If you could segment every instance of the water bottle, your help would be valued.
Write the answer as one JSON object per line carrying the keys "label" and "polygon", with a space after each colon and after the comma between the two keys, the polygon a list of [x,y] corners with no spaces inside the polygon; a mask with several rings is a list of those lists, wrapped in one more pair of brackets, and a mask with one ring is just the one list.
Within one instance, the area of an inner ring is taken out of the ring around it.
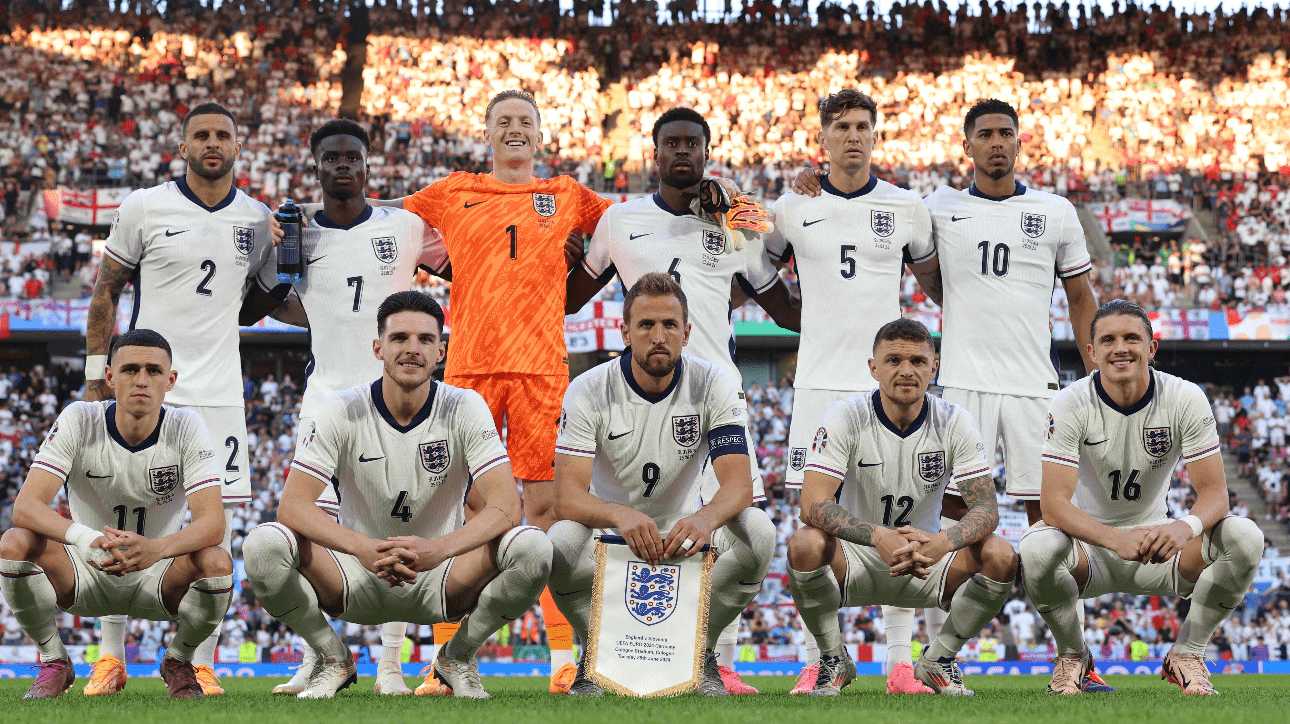
{"label": "water bottle", "polygon": [[297,284],[303,279],[304,265],[301,244],[303,221],[303,211],[291,199],[287,199],[276,212],[276,217],[284,233],[283,238],[277,247],[277,278],[280,283]]}

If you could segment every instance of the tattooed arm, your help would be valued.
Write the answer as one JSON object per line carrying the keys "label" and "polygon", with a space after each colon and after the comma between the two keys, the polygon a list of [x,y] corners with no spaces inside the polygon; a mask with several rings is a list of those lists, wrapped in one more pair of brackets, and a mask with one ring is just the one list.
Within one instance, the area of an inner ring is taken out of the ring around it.
{"label": "tattooed arm", "polygon": [[914,559],[928,568],[949,552],[973,545],[983,540],[998,527],[998,511],[993,482],[989,475],[982,475],[960,482],[959,487],[967,511],[958,524],[933,535],[908,526],[900,528],[898,532],[911,542],[921,544]]}
{"label": "tattooed arm", "polygon": [[897,549],[908,546],[906,539],[895,531],[878,525],[860,520],[834,501],[833,497],[840,483],[838,479],[816,471],[808,469],[805,473],[800,504],[802,522],[807,526],[815,528],[837,539],[876,548],[887,563],[893,567],[893,574],[911,573],[912,562],[909,553],[897,555]]}
{"label": "tattooed arm", "polygon": [[[134,270],[127,268],[105,253],[102,258],[88,311],[87,330],[87,355],[108,355],[113,334],[120,296],[125,285],[130,281]],[[111,400],[114,396],[104,379],[86,381],[85,401]]]}

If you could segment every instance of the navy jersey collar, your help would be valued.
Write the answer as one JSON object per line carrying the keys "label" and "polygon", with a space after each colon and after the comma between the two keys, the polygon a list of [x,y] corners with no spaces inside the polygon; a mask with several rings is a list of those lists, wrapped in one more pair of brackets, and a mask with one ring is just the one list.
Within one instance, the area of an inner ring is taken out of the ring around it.
{"label": "navy jersey collar", "polygon": [[928,414],[929,403],[926,392],[924,395],[922,407],[919,414],[906,430],[902,431],[887,417],[882,405],[880,390],[875,389],[872,395],[872,402],[877,419],[885,428],[902,439],[907,438],[920,429],[924,423]]}
{"label": "navy jersey collar", "polygon": [[1156,386],[1155,374],[1149,370],[1149,384],[1146,392],[1138,401],[1127,407],[1122,407],[1113,400],[1105,390],[1100,380],[1100,370],[1093,373],[1093,382],[1097,395],[1108,407],[1126,416],[1130,416],[1142,410],[1151,402],[1154,397]]}
{"label": "navy jersey collar", "polygon": [[370,219],[373,213],[373,208],[369,203],[364,209],[349,225],[342,225],[327,218],[321,210],[315,213],[314,219],[320,227],[331,229],[346,230],[352,229],[362,224]]}
{"label": "navy jersey collar", "polygon": [[658,395],[651,395],[645,392],[635,380],[631,365],[631,348],[629,347],[624,350],[619,359],[622,372],[627,383],[634,393],[651,404],[659,402],[669,397],[678,384],[683,372],[683,357],[679,359],[673,373],[672,380],[664,391]]}
{"label": "navy jersey collar", "polygon": [[124,440],[117,427],[115,417],[117,402],[112,402],[108,407],[105,413],[107,430],[110,437],[128,452],[135,453],[140,452],[153,446],[158,442],[160,433],[166,412],[166,407],[160,407],[158,420],[156,426],[150,435],[138,445],[131,445]]}
{"label": "navy jersey collar", "polygon": [[876,176],[871,174],[868,182],[862,187],[856,191],[848,193],[844,193],[838,190],[831,182],[828,176],[823,177],[819,179],[822,188],[824,192],[846,199],[853,199],[868,194],[876,187],[878,180]]}
{"label": "navy jersey collar", "polygon": [[424,422],[430,415],[435,399],[438,385],[438,381],[432,381],[427,399],[421,410],[416,414],[409,424],[405,426],[398,424],[384,402],[382,388],[383,379],[376,379],[371,386],[371,393],[374,406],[385,422],[400,433],[406,433],[414,429]]}
{"label": "navy jersey collar", "polygon": [[968,189],[968,193],[973,196],[984,199],[998,202],[1011,198],[1024,195],[1028,188],[1019,182],[1015,182],[1015,187],[1014,192],[1008,195],[997,197],[985,194],[979,190],[974,182]]}
{"label": "navy jersey collar", "polygon": [[652,196],[654,203],[661,209],[674,216],[694,216],[693,212],[688,209],[678,211],[669,206],[661,197],[659,193],[655,192]]}
{"label": "navy jersey collar", "polygon": [[215,206],[207,206],[190,188],[184,176],[181,176],[176,179],[176,184],[180,192],[193,203],[197,205],[206,211],[212,213],[223,209],[229,206],[236,197],[237,191],[235,187],[230,188],[229,194]]}

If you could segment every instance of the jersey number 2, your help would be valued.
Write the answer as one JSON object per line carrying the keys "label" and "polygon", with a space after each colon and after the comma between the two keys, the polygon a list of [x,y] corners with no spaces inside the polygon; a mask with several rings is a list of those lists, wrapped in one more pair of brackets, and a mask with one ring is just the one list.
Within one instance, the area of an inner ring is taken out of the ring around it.
{"label": "jersey number 2", "polygon": [[216,266],[213,260],[204,260],[200,266],[201,270],[207,272],[206,275],[197,286],[196,293],[205,296],[212,296],[212,291],[207,286],[211,281],[216,272]]}

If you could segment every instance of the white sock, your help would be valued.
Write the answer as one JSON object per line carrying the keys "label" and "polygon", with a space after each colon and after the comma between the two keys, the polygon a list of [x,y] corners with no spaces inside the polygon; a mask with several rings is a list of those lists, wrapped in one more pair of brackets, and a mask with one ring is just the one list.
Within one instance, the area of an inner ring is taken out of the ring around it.
{"label": "white sock", "polygon": [[258,600],[268,613],[286,624],[306,641],[320,658],[347,659],[352,655],[322,613],[313,587],[296,569],[299,564],[297,539],[291,530],[277,523],[267,523],[256,527],[247,535],[242,547],[247,577]]}
{"label": "white sock", "polygon": [[948,614],[943,610],[939,608],[925,608],[924,613],[926,626],[926,630],[929,643],[937,637],[942,629]]}
{"label": "white sock", "polygon": [[178,613],[178,630],[171,644],[167,649],[166,656],[185,661],[193,661],[196,651],[209,640],[213,631],[218,629],[231,603],[233,584],[233,575],[197,579],[180,601]]}
{"label": "white sock", "polygon": [[551,663],[551,671],[556,672],[562,667],[567,664],[577,665],[577,658],[573,649],[553,649],[550,651]]}
{"label": "white sock", "polygon": [[733,669],[737,654],[737,641],[739,626],[739,618],[735,617],[723,630],[718,638],[717,644],[714,648],[714,652],[718,665]]}
{"label": "white sock", "polygon": [[7,604],[23,630],[36,644],[40,662],[70,658],[58,634],[56,618],[56,591],[41,568],[32,562],[0,559],[0,589]]}
{"label": "white sock", "polygon": [[1254,522],[1246,518],[1226,517],[1207,533],[1202,550],[1207,558],[1212,555],[1212,562],[1198,577],[1191,597],[1192,605],[1180,628],[1177,640],[1170,653],[1202,656],[1215,630],[1239,603],[1250,586],[1263,552],[1263,534]]}
{"label": "white sock", "polygon": [[558,521],[546,533],[552,544],[551,574],[548,584],[557,607],[569,622],[585,646],[587,641],[590,619],[592,590],[595,568],[594,547],[591,543],[593,534],[590,529],[574,521]]}
{"label": "white sock", "polygon": [[1011,590],[1011,582],[998,582],[978,573],[962,584],[952,598],[950,612],[942,631],[931,644],[926,654],[931,660],[943,661],[954,658],[967,640],[979,634],[990,621],[999,613]]}
{"label": "white sock", "polygon": [[541,529],[531,526],[521,526],[512,529],[503,536],[499,544],[496,564],[500,573],[481,590],[476,606],[440,652],[446,658],[464,660],[475,654],[482,644],[504,625],[519,618],[536,603],[551,574],[552,544]]}
{"label": "white sock", "polygon": [[881,607],[887,645],[887,660],[886,671],[889,675],[900,662],[912,663],[911,656],[911,647],[914,618],[914,609],[885,605]]}
{"label": "white sock", "polygon": [[1019,544],[1023,582],[1027,594],[1046,623],[1055,641],[1057,654],[1082,654],[1086,647],[1083,637],[1083,608],[1081,604],[1079,587],[1072,573],[1078,562],[1073,540],[1059,529],[1046,526],[1028,530]]}
{"label": "white sock", "polygon": [[806,626],[799,612],[798,619],[800,624],[805,634],[805,659],[804,663],[808,666],[818,662],[820,657],[820,647],[814,636]]}
{"label": "white sock", "polygon": [[403,643],[405,639],[407,626],[406,622],[389,622],[383,625],[382,634],[382,652],[380,662],[382,664],[392,663],[400,667],[402,663],[401,659]]}
{"label": "white sock", "polygon": [[100,617],[101,635],[101,645],[100,656],[107,655],[113,656],[124,662],[126,658],[125,651],[125,639],[128,617],[124,615],[110,615]]}
{"label": "white sock", "polygon": [[803,572],[789,568],[790,587],[796,606],[806,628],[819,645],[819,653],[833,656],[839,655],[842,649],[842,642],[838,616],[841,600],[841,592],[831,567],[827,564],[815,570]]}
{"label": "white sock", "polygon": [[195,650],[193,654],[192,662],[194,666],[206,666],[214,669],[214,660],[216,651],[221,635],[221,627],[218,622],[213,631]]}
{"label": "white sock", "polygon": [[775,527],[766,513],[758,508],[747,508],[713,534],[713,544],[719,554],[712,570],[706,647],[713,650],[727,625],[735,621],[760,590],[775,550]]}

